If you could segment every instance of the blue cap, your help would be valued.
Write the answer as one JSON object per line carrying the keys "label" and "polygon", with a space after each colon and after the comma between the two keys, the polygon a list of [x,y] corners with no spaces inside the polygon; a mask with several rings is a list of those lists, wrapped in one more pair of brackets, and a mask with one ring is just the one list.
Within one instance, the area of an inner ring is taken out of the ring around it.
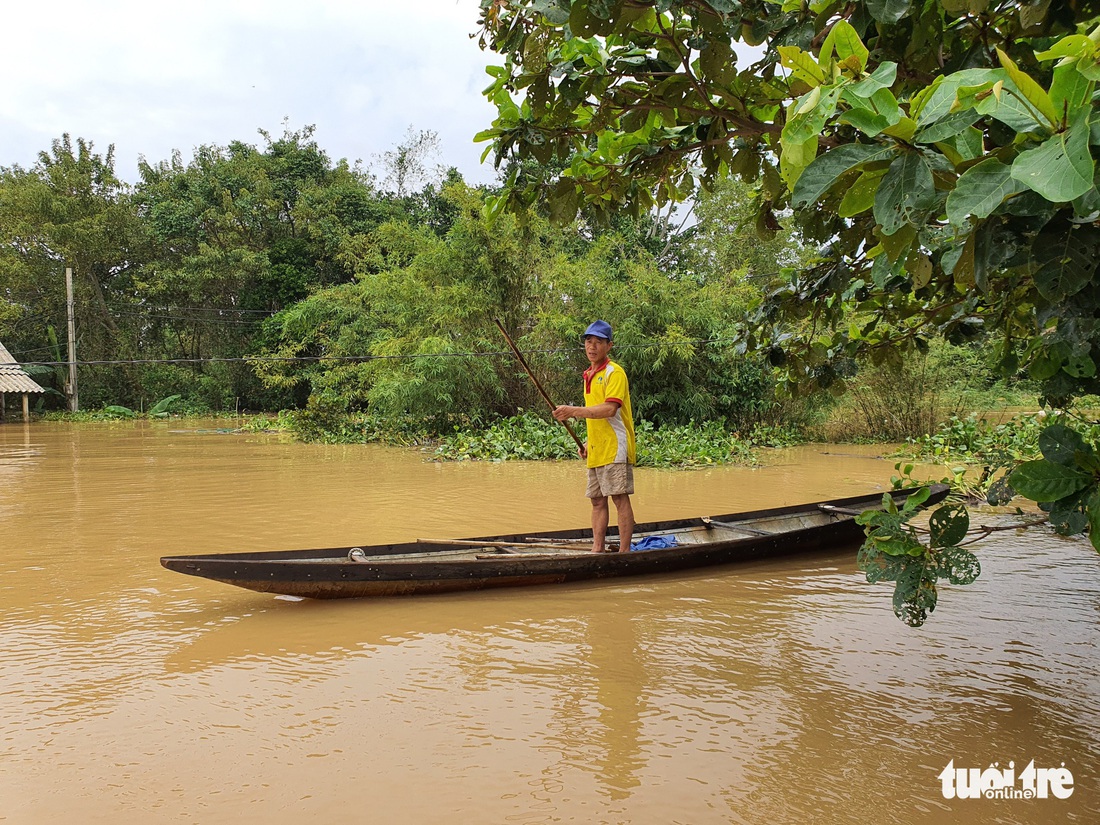
{"label": "blue cap", "polygon": [[584,334],[586,336],[592,335],[600,337],[609,341],[612,340],[612,328],[606,321],[598,320],[589,325]]}

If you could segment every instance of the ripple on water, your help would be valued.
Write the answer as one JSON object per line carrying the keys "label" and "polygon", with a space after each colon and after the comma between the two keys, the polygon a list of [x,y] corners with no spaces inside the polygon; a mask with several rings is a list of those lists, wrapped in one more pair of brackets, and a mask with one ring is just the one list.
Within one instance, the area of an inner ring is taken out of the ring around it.
{"label": "ripple on water", "polygon": [[[274,823],[318,815],[337,821],[368,798],[376,821],[795,822],[1094,821],[1099,788],[1088,767],[1100,762],[1100,668],[1095,657],[1100,560],[1087,546],[1038,531],[1001,534],[978,550],[985,572],[973,587],[943,587],[939,606],[924,629],[909,629],[891,616],[889,584],[866,585],[848,553],[766,562],[631,582],[357,603],[285,602],[163,572],[156,558],[180,550],[264,549],[461,534],[472,535],[587,522],[575,464],[438,466],[406,453],[163,433],[147,427],[36,436],[34,454],[19,459],[18,503],[0,482],[0,535],[33,536],[0,554],[5,611],[0,624],[0,751],[5,759],[0,798],[15,800],[12,821],[144,822],[152,810],[165,822],[193,818]],[[781,495],[809,500],[867,487],[883,463],[861,458],[838,470],[803,452],[796,467],[640,475],[647,518],[733,510]],[[935,776],[951,758],[970,766],[1029,759],[1073,767],[1080,791],[1060,808],[946,804]]]}

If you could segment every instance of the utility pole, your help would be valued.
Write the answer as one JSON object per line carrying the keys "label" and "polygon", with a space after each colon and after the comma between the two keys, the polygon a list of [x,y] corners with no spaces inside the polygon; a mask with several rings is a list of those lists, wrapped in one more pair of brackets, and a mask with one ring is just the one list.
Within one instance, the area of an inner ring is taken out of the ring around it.
{"label": "utility pole", "polygon": [[76,363],[76,344],[74,310],[74,298],[72,274],[72,268],[67,266],[65,271],[66,285],[67,309],[68,339],[68,365],[69,369],[68,392],[68,399],[70,412],[76,412],[79,408],[78,397]]}

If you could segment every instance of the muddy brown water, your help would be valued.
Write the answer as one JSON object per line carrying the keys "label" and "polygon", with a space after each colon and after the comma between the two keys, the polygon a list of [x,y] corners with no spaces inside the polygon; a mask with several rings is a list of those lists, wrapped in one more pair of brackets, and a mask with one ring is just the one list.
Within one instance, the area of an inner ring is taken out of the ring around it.
{"label": "muddy brown water", "polygon": [[[580,463],[438,464],[411,449],[296,444],[278,436],[223,433],[225,422],[130,422],[118,424],[3,424],[0,439],[0,823],[298,823],[309,817],[331,822],[482,823],[1081,823],[1100,820],[1100,628],[1100,559],[1086,543],[1037,530],[1004,533],[980,547],[984,575],[970,588],[944,586],[940,605],[924,629],[911,630],[892,617],[889,586],[865,584],[852,551],[618,582],[376,601],[290,602],[172,573],[157,564],[165,553],[298,548],[558,528],[588,523]],[[760,469],[724,468],[686,472],[638,470],[635,504],[639,520],[720,513],[859,493],[887,486],[893,467],[868,449],[833,446],[776,451]],[[945,799],[940,775],[945,767],[1022,770],[1033,765],[1071,771],[1074,793],[1066,799]]]}

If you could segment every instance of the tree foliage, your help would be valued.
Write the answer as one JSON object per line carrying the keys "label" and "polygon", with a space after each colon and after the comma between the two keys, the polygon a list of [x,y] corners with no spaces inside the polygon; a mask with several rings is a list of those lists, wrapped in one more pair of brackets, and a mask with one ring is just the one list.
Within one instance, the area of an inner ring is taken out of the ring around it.
{"label": "tree foliage", "polygon": [[[141,163],[136,187],[121,181],[115,173],[113,150],[98,154],[90,142],[63,136],[29,168],[0,168],[0,338],[24,361],[63,360],[68,355],[54,343],[66,324],[64,268],[74,271],[78,360],[108,363],[80,368],[82,407],[113,403],[140,409],[173,392],[183,394],[182,404],[194,408],[268,408],[295,404],[295,397],[264,389],[242,357],[264,346],[262,320],[317,291],[352,279],[361,238],[388,220],[424,223],[443,233],[451,219],[435,185],[402,197],[380,192],[369,175],[343,161],[333,163],[313,138],[313,126],[275,136],[261,130],[261,146],[235,140],[226,146],[200,146],[188,163],[177,153],[168,161]],[[44,381],[54,381],[53,372],[46,369]]]}
{"label": "tree foliage", "polygon": [[[542,403],[509,358],[483,355],[504,350],[492,319],[501,317],[560,399],[574,397],[583,358],[576,339],[580,317],[609,316],[618,329],[616,353],[640,384],[639,412],[658,424],[719,418],[742,430],[774,417],[770,367],[733,353],[730,320],[760,295],[751,272],[765,267],[746,221],[748,195],[735,188],[717,191],[698,207],[713,217],[710,230],[674,228],[663,218],[618,216],[555,227],[535,208],[521,220],[485,218],[486,190],[467,187],[453,169],[442,180],[412,176],[429,170],[417,153],[427,145],[414,134],[392,154],[405,160],[405,192],[381,191],[373,178],[343,161],[332,163],[308,127],[277,136],[261,131],[262,142],[198,147],[190,160],[143,161],[136,187],[118,180],[110,151],[103,157],[86,141],[62,139],[32,169],[0,169],[0,336],[23,361],[64,361],[55,331],[65,327],[64,266],[76,271],[78,358],[112,363],[80,367],[83,407],[106,405],[147,410],[157,399],[179,394],[179,409],[311,407],[319,427],[348,411],[443,420],[453,414],[482,419],[539,407]],[[790,247],[790,238],[778,234],[769,249]],[[263,363],[251,357],[262,354],[296,360]],[[418,192],[407,187],[428,180]]]}
{"label": "tree foliage", "polygon": [[483,420],[545,405],[507,352],[492,320],[500,317],[553,398],[576,401],[584,358],[579,342],[580,318],[607,317],[615,321],[615,354],[637,386],[636,414],[658,424],[721,419],[744,430],[770,416],[774,402],[770,372],[762,363],[734,355],[727,320],[744,311],[756,293],[735,270],[723,278],[713,273],[703,282],[664,273],[647,250],[635,248],[617,232],[604,232],[581,246],[573,229],[559,231],[535,213],[518,222],[507,215],[492,221],[484,214],[485,195],[458,182],[445,187],[442,194],[456,218],[443,238],[430,228],[391,220],[357,239],[355,282],[325,289],[275,315],[268,323],[269,356],[319,358],[318,364],[304,368],[283,362],[256,362],[270,387],[308,386],[311,414],[320,419],[355,412],[433,420],[442,428],[456,421]]}
{"label": "tree foliage", "polygon": [[959,545],[966,539],[970,524],[969,515],[965,507],[957,503],[942,505],[930,515],[927,531],[928,541],[924,542],[911,522],[929,496],[929,489],[925,488],[908,497],[900,509],[890,494],[883,495],[882,509],[867,511],[856,518],[867,530],[867,539],[857,555],[857,562],[871,584],[887,580],[896,584],[893,600],[894,614],[909,626],[921,626],[938,603],[938,580],[947,579],[951,584],[964,585],[973,583],[980,574],[980,564],[974,554]]}
{"label": "tree foliage", "polygon": [[[29,170],[16,166],[0,169],[0,268],[4,275],[0,299],[0,331],[16,350],[25,349],[50,357],[49,330],[66,329],[65,267],[73,268],[76,320],[81,330],[80,353],[87,361],[134,354],[133,320],[117,313],[117,305],[134,300],[136,270],[148,255],[148,236],[133,207],[131,188],[115,174],[113,146],[104,155],[96,152],[93,143],[65,135],[40,154],[36,163]],[[104,396],[123,391],[133,376],[119,372],[111,379]]]}
{"label": "tree foliage", "polygon": [[[1022,370],[1039,384],[1042,399],[1059,405],[1100,389],[1100,200],[1096,162],[1100,152],[1100,7],[1093,1],[791,0],[774,3],[746,0],[483,0],[481,43],[504,58],[486,92],[499,116],[481,136],[500,159],[532,157],[564,168],[556,180],[518,181],[494,205],[499,210],[547,197],[552,215],[568,220],[581,205],[639,210],[687,198],[725,178],[737,177],[760,187],[757,229],[770,233],[788,208],[803,240],[821,249],[818,261],[796,270],[762,302],[741,332],[747,349],[767,352],[792,391],[843,391],[860,358],[893,365],[937,336],[990,342],[992,359],[1007,376]],[[1011,482],[1024,496],[1036,493],[1040,475],[1074,479],[1073,506],[1088,517],[1100,474],[1084,458],[1072,468],[1047,456],[1042,470],[1021,468]]]}

